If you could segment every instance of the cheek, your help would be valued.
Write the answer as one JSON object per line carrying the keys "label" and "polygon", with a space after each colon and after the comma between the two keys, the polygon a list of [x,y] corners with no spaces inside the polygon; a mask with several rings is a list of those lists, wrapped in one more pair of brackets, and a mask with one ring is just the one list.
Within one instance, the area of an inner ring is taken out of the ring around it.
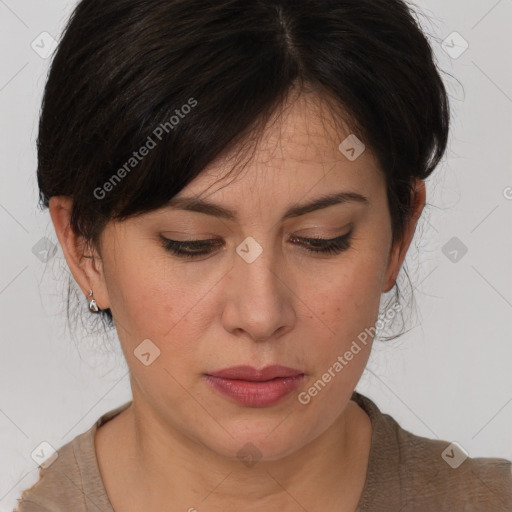
{"label": "cheek", "polygon": [[157,253],[145,254],[140,251],[132,251],[133,257],[121,257],[116,255],[115,264],[111,263],[106,281],[113,315],[116,320],[116,326],[124,344],[133,350],[142,340],[149,338],[169,352],[179,351],[181,358],[190,346],[189,340],[199,340],[205,324],[208,320],[205,308],[208,301],[209,290],[213,289],[218,277],[198,272],[198,267],[191,265],[177,265],[165,253],[161,255]]}
{"label": "cheek", "polygon": [[319,277],[308,282],[308,290],[304,290],[303,294],[308,297],[307,306],[315,313],[309,321],[309,338],[315,340],[314,345],[305,350],[304,360],[310,361],[314,375],[308,384],[311,394],[307,393],[308,399],[321,394],[323,398],[317,401],[315,407],[321,407],[321,403],[343,402],[342,397],[348,400],[366,365],[371,351],[375,324],[378,316],[381,296],[381,287],[386,260],[384,252],[376,248],[364,250],[359,245],[359,249],[341,260],[335,272],[332,267]]}
{"label": "cheek", "polygon": [[[340,273],[331,273],[331,279],[322,279],[309,284],[307,305],[316,315],[309,315],[309,338],[315,343],[306,348],[303,356],[305,361],[309,361],[312,374],[305,387],[300,403],[310,405],[309,414],[316,413],[326,417],[324,408],[329,404],[346,404],[366,365],[371,351],[373,328],[377,320],[380,302],[380,281],[382,277],[382,266],[378,257],[362,259],[359,254],[350,260],[346,260]],[[332,420],[339,411],[335,406],[330,413],[328,422]]]}
{"label": "cheek", "polygon": [[317,277],[309,282],[308,289],[303,292],[311,308],[316,315],[329,329],[333,333],[341,333],[344,338],[354,336],[377,321],[381,296],[382,282],[385,270],[385,262],[383,256],[378,253],[364,255],[359,250],[341,262],[335,271],[331,266],[324,276]]}

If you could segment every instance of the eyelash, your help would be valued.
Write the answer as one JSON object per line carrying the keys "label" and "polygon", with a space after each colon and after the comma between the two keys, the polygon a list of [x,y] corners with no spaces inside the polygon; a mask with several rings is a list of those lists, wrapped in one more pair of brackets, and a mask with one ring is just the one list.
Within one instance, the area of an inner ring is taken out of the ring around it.
{"label": "eyelash", "polygon": [[[312,253],[318,253],[330,255],[337,255],[349,249],[352,236],[352,230],[346,234],[332,239],[310,238],[301,238],[293,236],[291,240],[299,240],[307,242],[312,248],[306,248],[306,250]],[[164,248],[168,251],[181,258],[188,259],[193,259],[200,256],[205,256],[211,253],[211,250],[188,252],[184,249],[188,248],[199,249],[205,247],[209,249],[220,244],[213,240],[179,241],[169,239],[160,235]]]}

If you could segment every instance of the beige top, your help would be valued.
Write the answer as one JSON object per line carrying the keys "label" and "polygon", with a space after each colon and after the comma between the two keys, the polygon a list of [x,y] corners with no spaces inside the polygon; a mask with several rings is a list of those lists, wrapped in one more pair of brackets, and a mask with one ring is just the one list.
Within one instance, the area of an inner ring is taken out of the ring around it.
{"label": "beige top", "polygon": [[[401,428],[390,415],[382,413],[373,401],[355,391],[351,399],[361,406],[369,416],[373,428],[370,453],[365,484],[356,512],[512,512],[512,462],[502,458],[465,458],[461,464],[463,453],[447,441],[429,439],[415,435]],[[102,415],[89,430],[79,435],[58,450],[58,457],[49,467],[40,469],[40,480],[29,489],[25,490],[18,500],[18,508],[13,512],[114,512],[100,475],[94,444],[94,436],[97,428],[130,406],[131,401]]]}

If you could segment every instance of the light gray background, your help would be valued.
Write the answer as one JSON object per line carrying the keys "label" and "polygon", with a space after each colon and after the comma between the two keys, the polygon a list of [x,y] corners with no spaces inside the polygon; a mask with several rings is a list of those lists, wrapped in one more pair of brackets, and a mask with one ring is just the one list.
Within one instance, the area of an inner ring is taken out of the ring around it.
{"label": "light gray background", "polygon": [[[512,177],[510,154],[512,129],[511,0],[424,0],[417,3],[432,21],[421,20],[431,37],[440,67],[455,78],[444,75],[452,101],[452,130],[447,158],[427,182],[428,202],[407,259],[415,290],[418,315],[411,318],[412,331],[389,344],[377,342],[357,390],[373,399],[383,411],[392,415],[404,428],[422,436],[459,442],[472,457],[484,456],[512,458],[512,324],[512,236]],[[11,511],[21,491],[38,480],[38,469],[30,454],[43,440],[58,448],[91,426],[100,415],[131,398],[126,365],[113,337],[106,345],[99,336],[78,333],[75,340],[65,328],[64,294],[67,272],[61,249],[45,264],[31,250],[44,236],[57,243],[48,213],[36,209],[37,198],[35,141],[41,97],[49,62],[30,47],[45,30],[57,40],[76,1],[0,0],[0,152],[1,156],[0,179],[0,330],[1,334],[0,379],[0,511]],[[470,46],[458,59],[447,56],[440,43],[456,30]],[[469,252],[454,263],[442,251],[453,236],[466,246]]]}

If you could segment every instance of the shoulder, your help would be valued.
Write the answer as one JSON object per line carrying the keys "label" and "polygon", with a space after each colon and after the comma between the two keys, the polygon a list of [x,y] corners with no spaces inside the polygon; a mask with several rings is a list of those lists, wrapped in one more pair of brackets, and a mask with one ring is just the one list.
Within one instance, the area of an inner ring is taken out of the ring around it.
{"label": "shoulder", "polygon": [[410,503],[414,503],[419,507],[436,503],[440,510],[449,510],[497,512],[512,511],[512,462],[503,458],[482,457],[476,458],[469,457],[466,451],[458,443],[421,437],[399,428],[397,434],[398,445],[401,452],[402,468],[401,478],[405,480]]}
{"label": "shoulder", "polygon": [[365,506],[362,510],[402,510],[402,512],[442,512],[446,511],[497,512],[512,512],[512,462],[503,458],[471,458],[459,444],[444,440],[432,439],[416,435],[402,428],[391,415],[382,413],[374,402],[359,393],[354,393],[353,398],[367,413],[372,423],[372,444],[365,493],[362,502]]}
{"label": "shoulder", "polygon": [[71,503],[77,506],[73,509],[78,512],[84,510],[76,500],[80,498],[81,480],[80,469],[76,459],[75,450],[80,438],[88,435],[89,431],[75,438],[70,442],[58,449],[56,453],[57,457],[49,466],[40,466],[39,479],[33,486],[23,492],[18,501],[18,507],[14,512],[25,512],[60,511],[68,510]]}
{"label": "shoulder", "polygon": [[98,428],[130,406],[131,402],[128,402],[102,415],[89,429],[58,449],[54,455],[48,459],[40,466],[39,479],[33,486],[25,490],[18,499],[18,505],[14,512],[67,512],[71,510],[75,512],[85,512],[91,510],[113,511],[100,475],[94,444],[94,435]]}

